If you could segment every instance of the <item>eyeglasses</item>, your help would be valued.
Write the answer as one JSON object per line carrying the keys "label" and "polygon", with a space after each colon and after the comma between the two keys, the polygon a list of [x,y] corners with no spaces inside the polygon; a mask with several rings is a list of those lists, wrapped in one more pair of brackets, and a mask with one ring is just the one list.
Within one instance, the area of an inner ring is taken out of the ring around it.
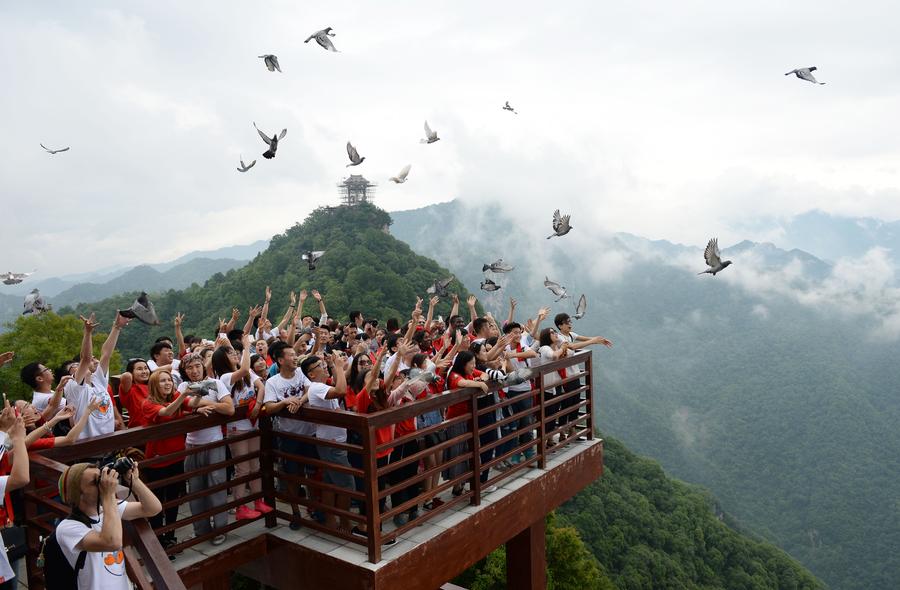
{"label": "eyeglasses", "polygon": [[310,372],[311,372],[319,368],[321,368],[321,363],[317,363],[313,365],[309,367],[308,367],[307,371]]}
{"label": "eyeglasses", "polygon": [[358,365],[371,365],[372,361],[367,358],[365,359],[360,358],[357,362]]}

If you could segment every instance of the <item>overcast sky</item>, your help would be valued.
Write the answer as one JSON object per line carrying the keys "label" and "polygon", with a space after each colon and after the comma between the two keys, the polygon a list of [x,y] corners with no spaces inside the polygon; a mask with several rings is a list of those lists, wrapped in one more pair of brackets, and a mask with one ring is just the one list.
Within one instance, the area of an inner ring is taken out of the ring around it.
{"label": "overcast sky", "polygon": [[[0,4],[0,106],[4,115],[0,160],[0,191],[6,228],[0,235],[4,271],[38,269],[44,277],[114,265],[166,261],[186,252],[265,239],[304,218],[315,206],[337,203],[336,184],[352,170],[379,184],[376,203],[390,211],[458,198],[472,202],[505,201],[520,218],[547,226],[534,234],[549,234],[549,217],[556,206],[573,214],[573,226],[584,232],[622,231],[698,245],[717,234],[724,245],[746,238],[779,240],[756,222],[817,208],[838,214],[900,219],[900,37],[896,33],[900,8],[889,2],[775,2],[733,3],[711,2],[459,2],[265,2],[266,8],[235,2],[53,2]],[[252,121],[269,134],[286,127],[289,131],[274,160],[265,160]],[[325,26],[334,27],[336,55],[302,40]],[[813,65],[825,87],[782,75],[795,67]],[[346,167],[345,141],[352,140],[367,161],[356,169]],[[432,145],[419,145],[425,118],[443,139]],[[257,55],[276,53],[284,73],[269,73]],[[397,187],[386,179],[411,163],[409,182]],[[240,156],[258,163],[246,175],[235,171]],[[51,157],[38,143],[72,150]],[[517,116],[500,109],[506,99],[520,111]]]}

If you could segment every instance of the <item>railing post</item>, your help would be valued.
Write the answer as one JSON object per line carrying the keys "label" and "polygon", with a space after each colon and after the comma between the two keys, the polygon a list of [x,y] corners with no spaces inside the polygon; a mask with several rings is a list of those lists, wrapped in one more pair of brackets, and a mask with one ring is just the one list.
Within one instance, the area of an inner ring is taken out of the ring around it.
{"label": "railing post", "polygon": [[[25,557],[27,576],[29,583],[29,588],[44,589],[43,582],[39,583],[37,578],[39,573],[43,575],[37,565],[37,557],[40,552],[40,532],[36,526],[25,526],[26,538],[26,543],[28,550]],[[25,504],[26,522],[35,522],[38,514],[35,503],[26,493],[25,498]],[[37,479],[33,474],[26,488],[26,492],[34,492],[37,488],[36,481]]]}
{"label": "railing post", "polygon": [[544,375],[543,371],[539,371],[537,381],[537,385],[539,409],[537,429],[538,437],[538,445],[537,449],[538,457],[538,466],[541,470],[545,468],[546,458],[545,423],[545,417],[546,409],[544,401]]}
{"label": "railing post", "polygon": [[[270,506],[276,506],[275,488],[274,449],[275,440],[273,430],[273,422],[270,416],[263,415],[259,418],[260,448],[261,453],[260,460],[260,476],[262,480],[262,487],[265,502]],[[277,517],[274,510],[265,515],[265,524],[268,529],[277,526]]]}
{"label": "railing post", "polygon": [[587,404],[586,408],[587,412],[587,436],[588,440],[592,440],[594,436],[593,394],[593,377],[592,356],[592,352],[589,351],[585,364],[586,374],[585,379],[586,389],[585,393]]}
{"label": "railing post", "polygon": [[370,562],[377,563],[381,557],[381,536],[380,515],[378,495],[379,491],[377,469],[377,449],[376,429],[367,424],[366,429],[362,434],[364,453],[363,460],[365,492],[367,508],[366,517],[368,557]]}
{"label": "railing post", "polygon": [[471,487],[473,494],[471,501],[471,505],[480,505],[481,499],[481,490],[480,471],[481,467],[480,456],[480,435],[478,421],[478,398],[481,391],[475,389],[471,395],[471,408],[472,416],[469,430],[473,433],[472,444],[473,455],[471,464],[473,471],[473,479],[471,483]]}

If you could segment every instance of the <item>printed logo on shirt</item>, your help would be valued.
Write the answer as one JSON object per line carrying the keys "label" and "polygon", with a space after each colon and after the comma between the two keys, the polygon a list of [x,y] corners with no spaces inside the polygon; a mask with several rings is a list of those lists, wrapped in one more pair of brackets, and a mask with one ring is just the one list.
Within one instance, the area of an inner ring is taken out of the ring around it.
{"label": "printed logo on shirt", "polygon": [[245,406],[249,404],[252,399],[256,398],[256,391],[252,388],[246,388],[238,394],[238,406]]}
{"label": "printed logo on shirt", "polygon": [[103,561],[105,570],[111,574],[120,577],[124,575],[124,553],[121,549],[117,551],[103,554]]}
{"label": "printed logo on shirt", "polygon": [[95,418],[100,419],[104,418],[109,411],[111,407],[111,400],[107,392],[103,390],[102,394],[98,393],[95,397],[100,398],[100,404],[99,408],[93,411],[91,415]]}

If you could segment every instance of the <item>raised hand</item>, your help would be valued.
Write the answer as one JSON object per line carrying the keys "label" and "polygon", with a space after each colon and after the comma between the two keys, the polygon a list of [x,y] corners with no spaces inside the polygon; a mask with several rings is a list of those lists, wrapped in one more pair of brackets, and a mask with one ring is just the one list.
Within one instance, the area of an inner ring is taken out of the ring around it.
{"label": "raised hand", "polygon": [[613,343],[609,340],[605,338],[601,337],[598,336],[593,339],[597,344],[601,344],[607,347],[607,348],[611,348],[613,347]]}
{"label": "raised hand", "polygon": [[8,363],[12,361],[15,355],[15,353],[11,351],[0,354],[0,367],[1,367]]}
{"label": "raised hand", "polygon": [[308,298],[308,294],[306,290],[304,289],[300,291],[299,298],[300,301],[303,302]]}
{"label": "raised hand", "polygon": [[73,377],[70,375],[64,375],[60,380],[56,388],[56,391],[59,392],[63,391],[65,386],[67,382],[73,380]]}
{"label": "raised hand", "polygon": [[238,309],[233,307],[232,312],[232,316],[231,316],[233,321],[237,321],[240,315],[240,313]]}
{"label": "raised hand", "polygon": [[470,308],[471,307],[475,306],[477,302],[477,298],[474,294],[470,294],[467,298],[467,304]]}
{"label": "raised hand", "polygon": [[[68,405],[60,409],[50,421],[54,424],[70,418],[75,415],[75,410],[74,406],[69,406]],[[89,405],[87,411],[89,413],[100,408],[100,404],[99,400],[95,398]]]}
{"label": "raised hand", "polygon": [[79,318],[83,323],[85,332],[92,332],[95,327],[99,326],[99,322],[95,322],[95,313],[92,312],[89,317],[79,316]]}
{"label": "raised hand", "polygon": [[517,305],[517,301],[514,298],[510,297],[510,307],[513,309],[515,309]]}
{"label": "raised hand", "polygon": [[265,293],[265,301],[268,302],[270,301],[272,295],[270,286],[266,286]]}
{"label": "raised hand", "polygon": [[184,314],[177,312],[173,323],[176,328],[180,328],[183,324]]}
{"label": "raised hand", "polygon": [[255,318],[260,316],[262,311],[262,307],[260,306],[253,306],[255,307],[251,307],[248,311],[248,315],[252,318]]}
{"label": "raised hand", "polygon": [[290,306],[294,306],[296,303],[296,296],[293,290],[289,294],[289,296]]}
{"label": "raised hand", "polygon": [[454,293],[452,293],[451,296],[451,300],[453,304],[458,305],[459,303],[459,298],[458,294]]}
{"label": "raised hand", "polygon": [[12,440],[18,444],[23,444],[26,433],[26,430],[24,420],[22,416],[14,416],[14,421],[12,426],[9,431],[9,435]]}
{"label": "raised hand", "polygon": [[429,304],[429,308],[433,308],[439,303],[440,299],[437,295],[430,297]]}
{"label": "raised hand", "polygon": [[539,320],[544,320],[549,315],[550,311],[551,311],[549,307],[542,307],[538,312],[538,316]]}
{"label": "raised hand", "polygon": [[114,326],[120,329],[126,327],[130,323],[131,319],[123,316],[117,312],[116,317],[114,321]]}
{"label": "raised hand", "polygon": [[6,400],[6,396],[4,393],[4,407],[2,411],[0,411],[0,430],[7,431],[15,424],[16,418],[15,412],[9,405],[8,400]]}
{"label": "raised hand", "polygon": [[313,298],[317,301],[321,301],[322,300],[322,296],[321,295],[317,290],[313,289],[312,294]]}

